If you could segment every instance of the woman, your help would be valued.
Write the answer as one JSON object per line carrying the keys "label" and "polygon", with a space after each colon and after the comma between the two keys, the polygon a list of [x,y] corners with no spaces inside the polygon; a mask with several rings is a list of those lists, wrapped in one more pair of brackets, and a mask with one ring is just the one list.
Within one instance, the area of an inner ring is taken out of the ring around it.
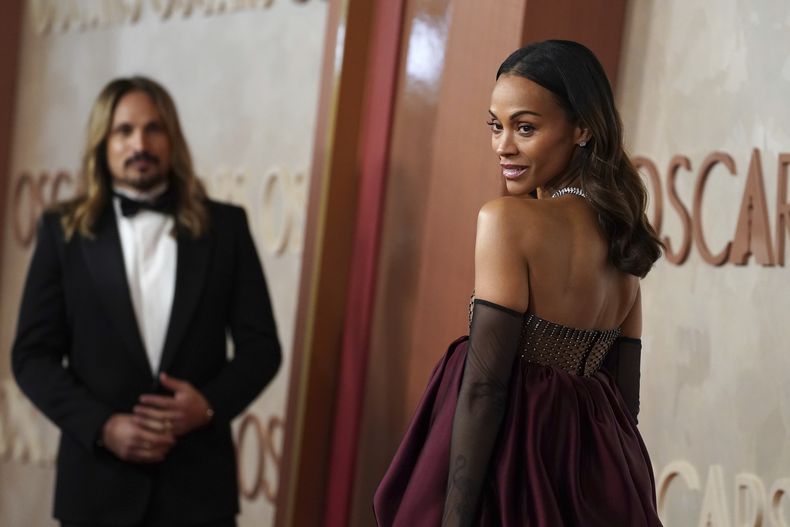
{"label": "woman", "polygon": [[645,217],[646,192],[640,178],[623,150],[621,124],[605,73],[594,55],[580,43],[548,40],[518,49],[500,66],[491,99],[489,126],[508,196],[486,203],[479,213],[475,254],[475,298],[471,309],[470,336],[454,342],[435,370],[417,413],[375,497],[374,506],[379,526],[529,525],[535,527],[580,526],[659,526],[651,464],[637,428],[641,308],[639,282],[660,255],[660,243]]}

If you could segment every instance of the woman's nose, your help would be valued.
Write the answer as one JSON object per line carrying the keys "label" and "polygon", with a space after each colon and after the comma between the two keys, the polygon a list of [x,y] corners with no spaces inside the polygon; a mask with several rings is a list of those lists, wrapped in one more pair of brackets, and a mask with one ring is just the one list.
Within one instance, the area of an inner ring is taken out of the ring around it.
{"label": "woman's nose", "polygon": [[494,139],[495,143],[495,151],[498,155],[502,156],[511,155],[517,153],[517,149],[511,133],[506,132],[502,132],[499,136]]}

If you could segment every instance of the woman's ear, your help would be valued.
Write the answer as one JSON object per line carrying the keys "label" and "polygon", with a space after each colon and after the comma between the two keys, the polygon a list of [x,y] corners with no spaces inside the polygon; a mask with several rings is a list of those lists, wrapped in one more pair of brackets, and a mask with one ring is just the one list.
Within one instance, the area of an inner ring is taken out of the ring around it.
{"label": "woman's ear", "polygon": [[575,128],[574,141],[577,145],[581,147],[585,147],[592,138],[591,134],[588,128],[587,128],[580,125]]}

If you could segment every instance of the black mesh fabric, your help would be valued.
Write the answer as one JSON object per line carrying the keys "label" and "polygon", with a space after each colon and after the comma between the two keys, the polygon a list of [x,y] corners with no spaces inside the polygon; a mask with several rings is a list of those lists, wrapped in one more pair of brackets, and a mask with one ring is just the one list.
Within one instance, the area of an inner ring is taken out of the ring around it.
{"label": "black mesh fabric", "polygon": [[514,361],[519,354],[519,345],[524,324],[523,314],[481,299],[475,299],[472,308],[472,318],[466,363],[453,422],[447,494],[442,525],[447,527],[466,526],[473,523],[488,465],[506,407],[509,381]]}
{"label": "black mesh fabric", "polygon": [[[583,376],[592,375],[601,368],[606,356],[620,335],[620,329],[601,330],[573,328],[542,319],[533,313],[523,317],[524,326],[519,345],[521,359],[530,363],[555,367],[572,374]],[[469,312],[469,326],[471,331],[475,298],[474,294],[470,297]]]}
{"label": "black mesh fabric", "polygon": [[619,328],[609,330],[577,329],[547,321],[531,313],[525,320],[525,329],[521,347],[521,357],[528,362],[541,365],[556,367],[570,373],[581,376],[589,376],[598,371],[611,347],[620,334]]}
{"label": "black mesh fabric", "polygon": [[603,367],[614,378],[628,409],[636,422],[638,422],[640,381],[641,345],[641,339],[618,337],[604,360]]}

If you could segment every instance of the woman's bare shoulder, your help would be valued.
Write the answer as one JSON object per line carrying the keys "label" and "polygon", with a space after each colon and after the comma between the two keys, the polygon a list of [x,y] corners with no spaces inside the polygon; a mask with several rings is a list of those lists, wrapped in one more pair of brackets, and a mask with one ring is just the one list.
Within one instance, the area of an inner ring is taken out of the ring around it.
{"label": "woman's bare shoulder", "polygon": [[549,209],[539,200],[506,196],[493,199],[487,202],[481,207],[478,217],[478,232],[495,236],[503,241],[538,241],[541,237],[541,233],[553,223],[554,219]]}
{"label": "woman's bare shoulder", "polygon": [[509,216],[525,214],[529,214],[533,211],[538,200],[511,196],[502,196],[490,200],[483,204],[480,210],[481,215],[494,215],[499,216],[504,215]]}
{"label": "woman's bare shoulder", "polygon": [[529,297],[528,266],[525,252],[523,248],[523,224],[529,214],[530,206],[518,198],[505,197],[492,200],[482,206],[479,214],[475,247],[475,290],[477,296],[521,312],[527,311]]}

